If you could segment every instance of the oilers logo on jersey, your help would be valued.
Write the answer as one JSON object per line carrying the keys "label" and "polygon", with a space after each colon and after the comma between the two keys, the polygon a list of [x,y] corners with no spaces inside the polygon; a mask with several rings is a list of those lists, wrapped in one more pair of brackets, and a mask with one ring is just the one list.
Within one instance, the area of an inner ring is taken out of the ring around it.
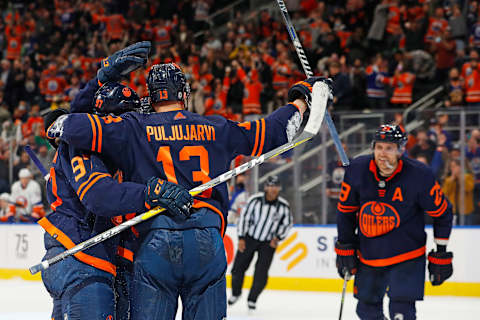
{"label": "oilers logo on jersey", "polygon": [[388,233],[400,225],[400,218],[396,209],[391,205],[386,203],[374,201],[369,201],[362,206],[360,210],[358,219],[359,221],[359,228],[363,235],[369,238],[383,235]]}

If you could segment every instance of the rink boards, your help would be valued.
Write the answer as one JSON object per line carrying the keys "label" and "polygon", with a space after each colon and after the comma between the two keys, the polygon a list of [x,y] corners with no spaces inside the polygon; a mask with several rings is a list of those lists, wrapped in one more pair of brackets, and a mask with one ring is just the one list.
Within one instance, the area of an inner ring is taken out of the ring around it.
{"label": "rink boards", "polygon": [[[340,291],[342,287],[342,280],[338,278],[335,263],[334,243],[336,239],[336,227],[330,226],[295,226],[284,241],[279,245],[270,270],[270,276],[267,288],[281,290],[328,291],[333,292]],[[452,233],[448,248],[454,252],[454,274],[448,282],[438,287],[433,287],[426,283],[426,295],[480,296],[480,273],[478,269],[480,262],[480,251],[476,242],[480,240],[480,228],[472,227],[455,227]],[[30,266],[39,262],[44,254],[43,239],[43,230],[37,225],[24,224],[20,225],[8,224],[0,226],[0,279],[6,279],[14,277],[21,277],[27,280],[41,280],[39,275],[31,276],[27,270]],[[228,226],[224,240],[228,263],[228,275],[232,266],[237,244],[236,230],[234,226]],[[433,246],[432,228],[427,228],[428,239],[427,244],[427,253]],[[247,273],[245,286],[249,288],[255,259]],[[351,290],[352,280],[349,284]]]}

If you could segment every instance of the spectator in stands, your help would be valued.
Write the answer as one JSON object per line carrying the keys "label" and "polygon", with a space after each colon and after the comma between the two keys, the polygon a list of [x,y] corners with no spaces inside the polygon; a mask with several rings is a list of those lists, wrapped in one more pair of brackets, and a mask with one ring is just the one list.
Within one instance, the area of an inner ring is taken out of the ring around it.
{"label": "spectator in stands", "polygon": [[381,77],[383,83],[388,85],[393,88],[393,93],[390,100],[391,104],[402,108],[406,108],[412,101],[413,88],[416,78],[415,74],[410,71],[410,61],[404,60],[398,64],[394,74],[392,77]]}
{"label": "spectator in stands", "polygon": [[24,222],[35,222],[39,219],[45,216],[45,212],[42,201],[42,195],[40,185],[33,178],[33,176],[29,169],[23,167],[18,174],[19,180],[13,183],[12,187],[11,198],[12,204],[10,204],[8,216],[15,216],[15,221]]}
{"label": "spectator in stands", "polygon": [[[40,161],[44,167],[45,168],[49,168],[52,162],[55,152],[56,151],[52,148],[49,149],[47,145],[43,144],[38,147],[37,156]],[[42,183],[44,182],[44,178],[40,171],[36,166],[32,166],[33,168],[32,172],[34,177],[37,182]]]}
{"label": "spectator in stands", "polygon": [[452,137],[451,134],[447,131],[443,129],[444,125],[442,121],[439,121],[439,118],[444,115],[438,115],[440,116],[435,116],[430,119],[430,126],[427,134],[430,140],[431,141],[437,145],[438,145],[439,136],[442,134],[445,136],[445,141],[441,144],[444,145],[449,151],[451,148],[452,141]]}
{"label": "spectator in stands", "polygon": [[[465,171],[463,174],[461,171],[461,163],[459,159],[451,159],[449,165],[449,172],[443,184],[442,189],[452,205],[453,212],[457,218],[457,224],[459,219],[459,215],[463,215],[465,225],[471,225],[473,221],[474,203],[473,197],[474,183],[474,178],[470,171],[468,162],[464,163]],[[464,180],[464,201],[463,206],[460,202],[461,197],[460,196],[461,180]]]}
{"label": "spectator in stands", "polygon": [[351,84],[349,78],[345,73],[341,72],[341,67],[340,62],[336,61],[332,61],[329,65],[328,71],[328,75],[333,81],[333,104],[336,109],[345,109],[351,106],[352,99],[351,94]]}
{"label": "spectator in stands", "polygon": [[457,51],[465,49],[465,40],[467,36],[468,32],[467,27],[466,20],[462,13],[460,5],[454,2],[452,10],[452,16],[450,17],[448,22],[451,29],[452,36],[456,43],[456,47]]}
{"label": "spectator in stands", "polygon": [[31,162],[30,158],[26,152],[22,149],[21,153],[20,151],[20,156],[18,162],[14,165],[13,170],[13,176],[16,177],[18,176],[21,169],[25,168],[30,169],[31,167]]}
{"label": "spectator in stands", "polygon": [[456,43],[452,36],[451,29],[448,25],[443,32],[438,36],[434,40],[431,45],[431,51],[435,53],[436,65],[436,81],[440,81],[443,82],[447,79],[449,70],[453,67],[455,63],[456,51]]}
{"label": "spectator in stands", "polygon": [[234,192],[230,192],[231,196],[229,204],[229,209],[228,222],[236,224],[239,218],[242,211],[247,203],[248,197],[248,193],[245,186],[246,178],[245,174],[241,174],[235,177],[235,183],[233,191]]}
{"label": "spectator in stands", "polygon": [[367,67],[365,71],[367,84],[366,92],[368,99],[368,104],[370,108],[375,109],[387,109],[387,95],[384,83],[381,81],[388,76],[387,62],[383,58],[381,54],[377,54],[372,60],[372,64]]}
{"label": "spectator in stands", "polygon": [[420,153],[424,154],[427,158],[428,162],[429,165],[431,163],[435,150],[435,145],[428,137],[427,132],[425,129],[421,129],[417,131],[416,135],[416,139],[417,143],[416,144],[409,152],[410,157],[415,158],[417,158],[417,155]]}
{"label": "spectator in stands", "polygon": [[9,221],[8,216],[10,201],[10,196],[8,193],[4,192],[5,193],[0,194],[0,222],[9,222],[13,222],[13,218]]}
{"label": "spectator in stands", "polygon": [[449,79],[445,87],[446,98],[444,103],[446,107],[459,106],[463,105],[464,93],[464,89],[463,91],[464,85],[463,80],[460,76],[458,69],[454,67],[450,69],[449,74]]}

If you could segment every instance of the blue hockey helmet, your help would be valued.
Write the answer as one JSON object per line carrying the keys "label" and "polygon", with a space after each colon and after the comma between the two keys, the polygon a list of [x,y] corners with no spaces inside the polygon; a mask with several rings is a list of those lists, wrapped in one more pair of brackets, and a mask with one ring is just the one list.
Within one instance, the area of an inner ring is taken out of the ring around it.
{"label": "blue hockey helmet", "polygon": [[113,114],[118,115],[130,111],[135,111],[141,109],[141,104],[140,99],[135,91],[129,87],[119,83],[110,82],[105,84],[97,90],[94,97],[95,101],[94,108],[94,113],[101,115]]}
{"label": "blue hockey helmet", "polygon": [[376,130],[372,146],[374,147],[376,142],[388,142],[397,144],[399,149],[405,146],[407,141],[407,135],[405,131],[402,127],[398,125],[394,125],[386,124],[387,125],[382,125]]}
{"label": "blue hockey helmet", "polygon": [[166,64],[161,64],[153,65],[150,70],[147,79],[147,85],[150,98],[152,103],[172,101],[182,101],[186,106],[186,101],[190,94],[190,87],[186,80],[186,78],[180,67],[174,63],[170,63]]}

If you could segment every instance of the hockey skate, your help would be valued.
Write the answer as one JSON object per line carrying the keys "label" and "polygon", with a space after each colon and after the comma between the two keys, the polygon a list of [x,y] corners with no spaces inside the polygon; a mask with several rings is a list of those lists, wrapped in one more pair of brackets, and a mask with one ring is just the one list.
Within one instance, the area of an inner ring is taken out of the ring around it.
{"label": "hockey skate", "polygon": [[239,300],[240,296],[240,295],[238,296],[231,296],[228,300],[228,305],[232,305],[234,304]]}

